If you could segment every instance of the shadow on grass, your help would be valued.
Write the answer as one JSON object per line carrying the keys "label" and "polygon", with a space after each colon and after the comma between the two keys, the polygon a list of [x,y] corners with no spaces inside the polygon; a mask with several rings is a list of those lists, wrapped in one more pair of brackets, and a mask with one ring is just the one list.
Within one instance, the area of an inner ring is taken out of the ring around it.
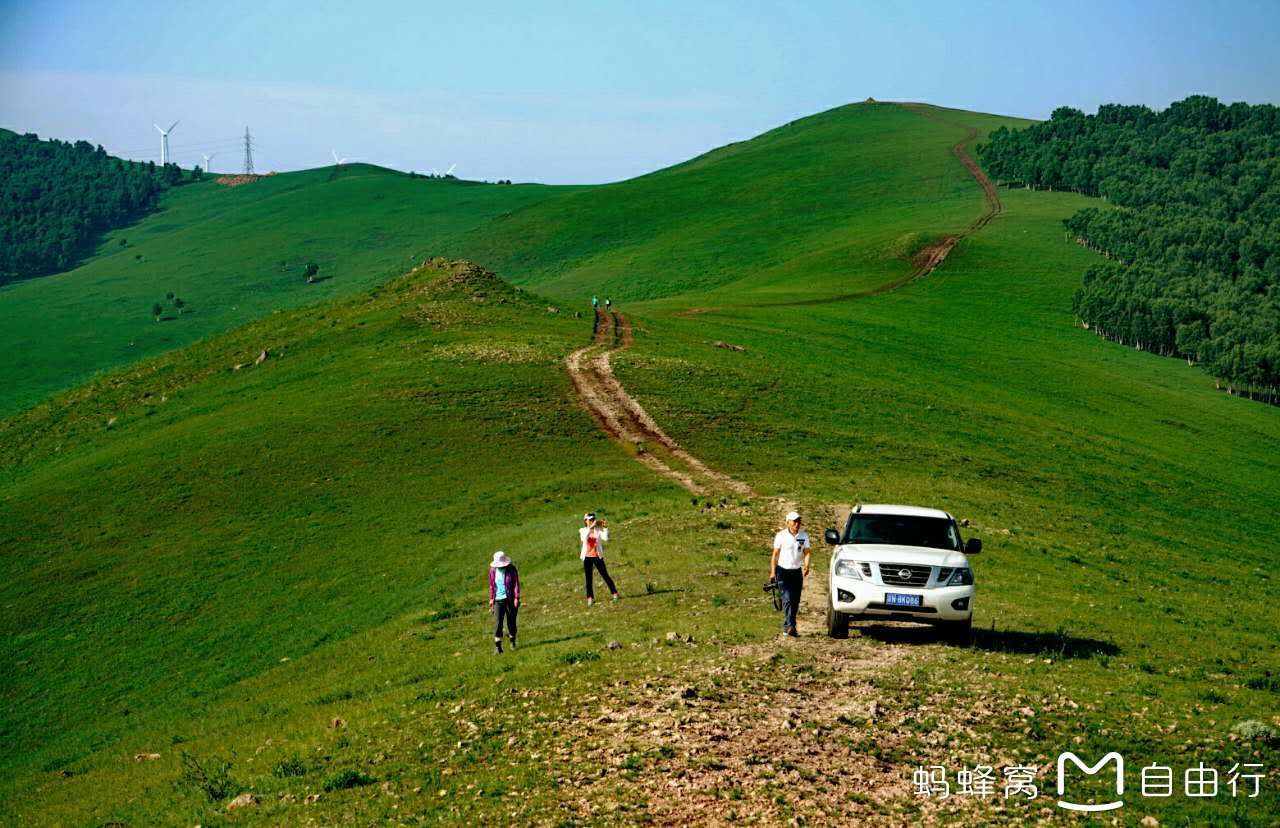
{"label": "shadow on grass", "polygon": [[686,588],[664,588],[660,589],[654,589],[628,597],[637,599],[673,593],[682,593],[688,591]]}
{"label": "shadow on grass", "polygon": [[580,632],[575,634],[549,639],[543,639],[529,643],[520,643],[520,649],[526,650],[549,645],[556,644],[583,638],[591,635],[586,632]]}
{"label": "shadow on grass", "polygon": [[[1063,631],[1051,632],[1029,632],[1013,630],[974,629],[972,640],[967,646],[973,649],[991,652],[1050,657],[1060,660],[1091,658],[1097,656],[1115,657],[1121,653],[1121,648],[1112,642],[1067,634]],[[870,624],[859,628],[862,635],[887,643],[918,644],[948,642],[946,629],[927,626],[890,626],[878,624]]]}

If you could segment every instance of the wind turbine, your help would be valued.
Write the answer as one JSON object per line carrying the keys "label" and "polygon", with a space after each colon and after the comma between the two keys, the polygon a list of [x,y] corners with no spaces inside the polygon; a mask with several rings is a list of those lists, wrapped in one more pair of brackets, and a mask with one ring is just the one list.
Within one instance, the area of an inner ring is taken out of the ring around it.
{"label": "wind turbine", "polygon": [[348,159],[345,157],[339,158],[335,150],[331,150],[332,155],[336,166],[340,166],[345,163]]}
{"label": "wind turbine", "polygon": [[169,133],[178,125],[179,121],[175,120],[167,130],[162,128],[157,124],[153,124],[159,132],[161,136],[161,167],[169,162]]}
{"label": "wind turbine", "polygon": [[212,155],[202,153],[204,160],[204,170],[207,175],[210,171],[210,162],[213,157],[216,157],[216,153]]}
{"label": "wind turbine", "polygon": [[455,164],[451,164],[447,171],[445,172],[445,176],[449,176],[453,174],[453,172],[456,167],[456,162]]}

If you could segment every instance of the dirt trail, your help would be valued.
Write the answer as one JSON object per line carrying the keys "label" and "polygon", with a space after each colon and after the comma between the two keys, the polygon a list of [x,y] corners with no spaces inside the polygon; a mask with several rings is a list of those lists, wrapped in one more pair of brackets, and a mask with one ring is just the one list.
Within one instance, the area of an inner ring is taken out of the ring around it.
{"label": "dirt trail", "polygon": [[673,480],[692,493],[702,495],[717,492],[731,493],[743,497],[752,497],[756,494],[749,485],[711,468],[685,450],[660,427],[649,414],[623,387],[613,374],[610,359],[614,352],[630,348],[635,340],[630,320],[621,313],[596,310],[594,338],[591,344],[570,354],[565,363],[579,399],[609,435],[622,443],[639,461],[658,473]]}
{"label": "dirt trail", "polygon": [[[914,256],[914,268],[903,277],[878,286],[834,296],[750,306],[759,307],[816,305],[881,295],[897,290],[929,274],[940,265],[959,242],[979,231],[993,220],[1003,210],[997,189],[969,153],[967,147],[980,134],[977,128],[960,125],[941,117],[925,106],[917,103],[904,102],[897,104],[927,119],[966,130],[965,137],[952,147],[952,154],[975,178],[982,189],[986,205],[982,214],[960,233],[947,236],[925,247]],[[692,315],[707,309],[691,309],[676,315]]]}
{"label": "dirt trail", "polygon": [[[905,824],[904,806],[912,808],[912,819],[923,822],[956,817],[954,806],[940,814],[934,801],[912,796],[909,753],[916,762],[945,750],[946,742],[990,715],[957,712],[946,692],[917,687],[908,679],[896,688],[886,687],[882,676],[899,673],[921,653],[918,645],[881,643],[857,636],[839,642],[826,637],[825,613],[828,602],[824,555],[816,550],[797,618],[799,639],[782,638],[706,654],[679,675],[656,676],[636,687],[623,682],[603,689],[593,705],[579,713],[572,732],[594,734],[581,745],[593,763],[618,765],[630,749],[662,758],[637,774],[611,774],[610,794],[574,797],[565,803],[577,819],[610,819],[619,807],[639,810],[647,820],[662,824],[840,824],[855,820],[881,824]],[[721,491],[754,498],[751,486],[711,468],[679,446],[623,387],[611,371],[610,356],[633,345],[631,321],[620,313],[596,311],[593,343],[571,353],[565,362],[579,399],[611,437],[623,443],[641,463],[698,495]],[[961,233],[947,237],[921,251],[910,274],[890,284],[847,295],[790,304],[812,304],[882,294],[921,278],[941,264],[959,241],[986,226],[1001,210],[998,193],[965,148],[980,133],[971,127],[952,152],[981,184],[987,209]],[[942,713],[928,747],[911,743],[910,719]],[[924,117],[946,122],[917,104],[901,104]],[[777,498],[768,509],[780,515],[794,504]],[[995,813],[986,813],[983,821],[1002,822]],[[841,521],[841,507],[834,507],[836,525]]]}

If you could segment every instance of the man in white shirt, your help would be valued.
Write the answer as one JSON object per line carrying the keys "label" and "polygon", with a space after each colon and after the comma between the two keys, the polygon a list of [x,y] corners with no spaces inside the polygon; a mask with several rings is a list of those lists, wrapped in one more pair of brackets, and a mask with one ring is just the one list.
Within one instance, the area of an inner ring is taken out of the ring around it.
{"label": "man in white shirt", "polygon": [[797,637],[796,616],[800,601],[804,579],[810,572],[811,545],[807,533],[800,529],[801,517],[796,511],[790,511],[785,518],[787,526],[775,535],[771,560],[771,578],[776,581],[782,592],[783,606],[783,630],[785,635]]}

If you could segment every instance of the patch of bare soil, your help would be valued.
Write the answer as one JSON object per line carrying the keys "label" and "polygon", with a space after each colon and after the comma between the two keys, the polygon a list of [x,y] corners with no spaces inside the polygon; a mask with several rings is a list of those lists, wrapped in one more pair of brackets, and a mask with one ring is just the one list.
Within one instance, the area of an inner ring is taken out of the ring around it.
{"label": "patch of bare soil", "polygon": [[977,819],[984,824],[1023,824],[1032,813],[990,801],[920,797],[914,789],[912,772],[921,765],[955,766],[955,756],[988,755],[975,731],[998,714],[999,700],[986,697],[961,705],[948,690],[917,683],[909,671],[921,651],[917,644],[886,644],[856,636],[840,642],[825,637],[825,595],[819,566],[807,581],[799,619],[800,636],[716,651],[708,644],[680,641],[675,645],[701,648],[686,671],[606,687],[567,724],[567,733],[587,734],[575,751],[586,767],[601,769],[567,788],[563,807],[576,819],[679,825],[929,824]]}
{"label": "patch of bare soil", "polygon": [[223,186],[232,187],[241,186],[257,182],[266,176],[254,175],[224,175],[216,178],[215,183]]}

